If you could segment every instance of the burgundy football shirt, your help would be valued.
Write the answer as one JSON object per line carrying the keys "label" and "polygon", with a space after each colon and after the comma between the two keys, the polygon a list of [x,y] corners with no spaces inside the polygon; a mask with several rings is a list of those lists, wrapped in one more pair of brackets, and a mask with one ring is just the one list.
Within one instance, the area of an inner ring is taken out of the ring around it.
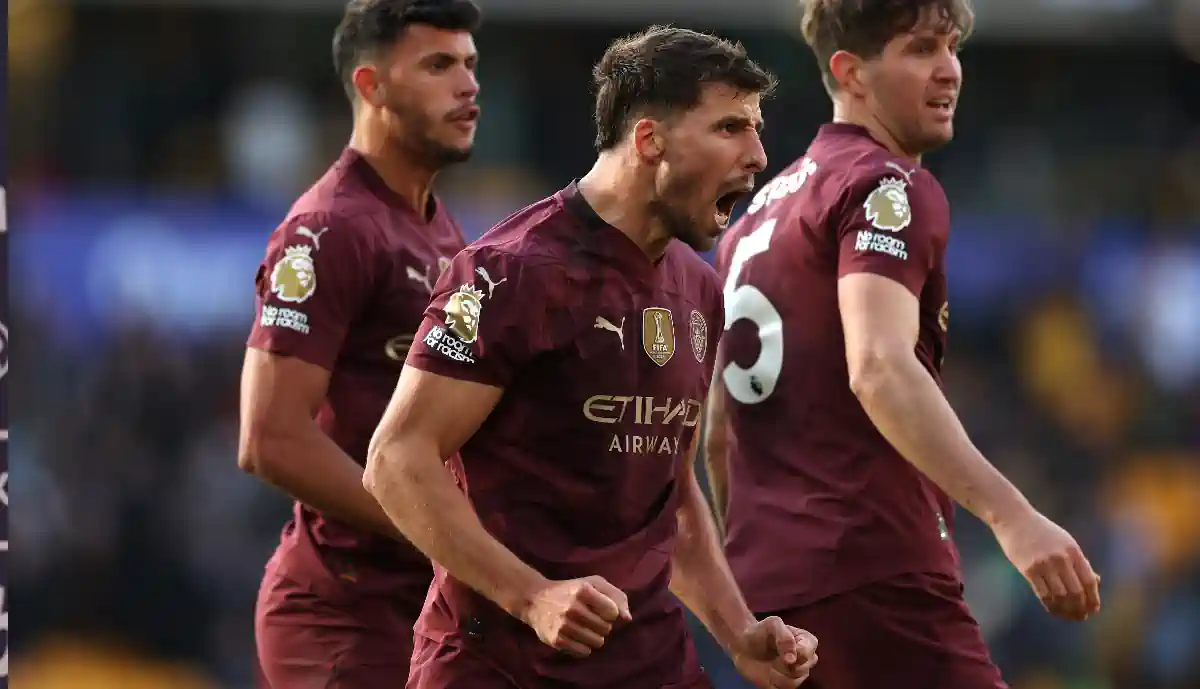
{"label": "burgundy football shirt", "polygon": [[[265,257],[257,273],[257,314],[247,345],[278,355],[295,357],[332,371],[327,396],[317,415],[318,425],[354,460],[365,464],[369,441],[391,397],[409,347],[439,274],[464,244],[461,231],[439,202],[428,220],[386,185],[359,153],[348,148],[324,176],[296,202],[281,225],[270,236]],[[384,593],[419,612],[433,574],[427,559],[411,545],[360,530],[296,502],[293,520],[284,528],[284,544],[318,556],[285,557],[283,564],[292,578],[333,575],[357,586],[360,593]]]}
{"label": "burgundy football shirt", "polygon": [[729,496],[726,549],[732,568],[753,609],[760,612],[789,608],[900,573],[931,572],[958,576],[957,553],[949,537],[953,503],[892,447],[876,429],[850,389],[837,292],[838,278],[853,273],[873,273],[900,282],[920,300],[920,331],[914,354],[939,384],[948,323],[948,307],[943,259],[949,231],[949,207],[940,185],[927,170],[891,154],[857,125],[824,125],[805,155],[759,191],[745,215],[720,243],[717,267],[724,281],[726,318],[717,371],[726,386],[729,415]]}
{"label": "burgundy football shirt", "polygon": [[603,647],[587,659],[575,659],[542,644],[530,629],[437,568],[436,581],[416,632],[451,645],[466,646],[523,686],[648,689],[697,680],[701,674],[680,607],[668,590],[681,473],[709,386],[722,299],[714,271],[695,252],[675,241],[656,265],[624,234],[603,222],[573,185],[509,217],[456,257],[440,281],[407,363],[431,373],[503,388],[501,402],[460,452],[469,496],[487,531],[551,580],[600,575],[628,594],[633,621],[614,630]]}

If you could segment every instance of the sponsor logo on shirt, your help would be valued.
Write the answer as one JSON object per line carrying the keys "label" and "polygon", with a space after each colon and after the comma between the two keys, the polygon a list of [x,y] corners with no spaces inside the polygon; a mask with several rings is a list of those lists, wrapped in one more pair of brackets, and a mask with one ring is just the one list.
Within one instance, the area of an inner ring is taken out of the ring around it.
{"label": "sponsor logo on shirt", "polygon": [[607,451],[630,454],[678,454],[681,448],[681,434],[678,429],[673,432],[662,433],[663,427],[677,424],[681,428],[695,427],[699,424],[703,407],[699,400],[684,398],[658,398],[647,396],[625,395],[593,395],[584,401],[582,410],[585,418],[593,423],[645,426],[645,432],[625,433],[613,433],[608,445]]}
{"label": "sponsor logo on shirt", "polygon": [[907,260],[908,256],[906,243],[902,240],[885,234],[862,230],[856,235],[855,251],[881,253],[903,260]]}

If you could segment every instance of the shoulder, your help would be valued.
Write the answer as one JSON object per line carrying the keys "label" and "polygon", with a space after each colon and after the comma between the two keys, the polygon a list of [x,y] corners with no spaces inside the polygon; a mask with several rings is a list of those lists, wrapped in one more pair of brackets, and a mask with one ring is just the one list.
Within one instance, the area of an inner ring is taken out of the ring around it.
{"label": "shoulder", "polygon": [[847,162],[841,173],[842,178],[840,198],[831,210],[842,219],[863,218],[877,229],[893,232],[900,231],[909,225],[917,208],[923,215],[948,213],[948,204],[943,189],[934,175],[926,169],[910,161],[899,158],[881,150],[864,153]]}
{"label": "shoulder", "polygon": [[572,243],[577,233],[558,198],[550,196],[515,212],[495,225],[463,251],[475,260],[498,262],[532,273],[545,274],[561,273],[565,269],[570,257]]}
{"label": "shoulder", "polygon": [[460,279],[471,278],[478,279],[482,285],[508,283],[506,292],[531,297],[535,294],[548,295],[560,291],[554,288],[564,281],[567,271],[567,260],[571,230],[563,216],[561,205],[555,197],[549,197],[519,210],[499,222],[460,252],[452,261],[453,271]]}
{"label": "shoulder", "polygon": [[301,224],[308,226],[315,224],[338,229],[340,234],[350,234],[360,237],[366,237],[381,231],[379,218],[386,210],[386,205],[354,175],[342,161],[338,161],[293,203],[280,227],[284,228]]}

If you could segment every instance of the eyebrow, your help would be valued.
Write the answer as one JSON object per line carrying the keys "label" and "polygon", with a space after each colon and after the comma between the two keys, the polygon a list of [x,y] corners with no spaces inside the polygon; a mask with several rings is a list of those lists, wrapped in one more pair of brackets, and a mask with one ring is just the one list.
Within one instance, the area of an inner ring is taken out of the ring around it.
{"label": "eyebrow", "polygon": [[473,52],[464,55],[460,55],[443,51],[439,51],[424,56],[419,62],[424,65],[431,65],[438,62],[448,60],[454,62],[468,62],[478,58],[478,53]]}
{"label": "eyebrow", "polygon": [[731,115],[721,118],[715,125],[716,128],[722,128],[731,124],[751,125],[755,129],[757,133],[761,134],[765,126],[764,120],[760,119],[756,121],[748,117],[737,115]]}

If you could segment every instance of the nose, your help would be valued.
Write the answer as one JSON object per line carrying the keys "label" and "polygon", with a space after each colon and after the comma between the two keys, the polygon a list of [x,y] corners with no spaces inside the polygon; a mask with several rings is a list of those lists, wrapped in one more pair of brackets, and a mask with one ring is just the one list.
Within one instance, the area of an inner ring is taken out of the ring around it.
{"label": "nose", "polygon": [[767,156],[760,135],[755,131],[750,138],[750,142],[743,167],[748,174],[756,174],[765,170],[767,163]]}
{"label": "nose", "polygon": [[473,70],[464,66],[462,71],[465,75],[460,86],[458,97],[469,99],[473,98],[480,92],[480,85],[477,76]]}
{"label": "nose", "polygon": [[957,53],[953,49],[948,49],[942,52],[942,57],[937,63],[933,76],[936,81],[957,87],[962,82],[962,67]]}

